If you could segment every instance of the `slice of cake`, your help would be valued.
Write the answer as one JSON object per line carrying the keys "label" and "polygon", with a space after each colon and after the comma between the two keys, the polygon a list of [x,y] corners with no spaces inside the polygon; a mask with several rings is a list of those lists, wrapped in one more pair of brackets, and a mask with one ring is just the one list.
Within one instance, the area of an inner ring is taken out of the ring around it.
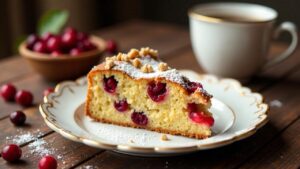
{"label": "slice of cake", "polygon": [[88,91],[86,103],[86,114],[96,121],[118,125],[145,129],[165,133],[196,138],[208,138],[211,134],[211,127],[215,121],[208,110],[211,105],[210,100],[212,96],[205,91],[200,83],[192,82],[187,78],[180,74],[176,69],[172,69],[165,63],[158,59],[158,55],[157,51],[149,48],[143,48],[140,50],[132,49],[126,54],[120,53],[116,56],[106,58],[105,62],[93,68],[88,74]]}

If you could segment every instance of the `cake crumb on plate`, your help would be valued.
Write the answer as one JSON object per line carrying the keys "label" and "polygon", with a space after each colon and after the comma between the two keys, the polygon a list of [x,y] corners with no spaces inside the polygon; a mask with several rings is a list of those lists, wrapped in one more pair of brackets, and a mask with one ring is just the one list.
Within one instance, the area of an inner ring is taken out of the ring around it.
{"label": "cake crumb on plate", "polygon": [[161,140],[164,141],[169,141],[169,139],[166,134],[162,134],[161,136]]}

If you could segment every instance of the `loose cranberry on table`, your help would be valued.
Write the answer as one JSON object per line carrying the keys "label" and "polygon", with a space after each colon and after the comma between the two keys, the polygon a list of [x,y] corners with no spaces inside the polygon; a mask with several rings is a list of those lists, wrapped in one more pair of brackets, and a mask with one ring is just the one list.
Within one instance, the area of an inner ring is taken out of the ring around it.
{"label": "loose cranberry on table", "polygon": [[21,91],[18,91],[15,97],[15,101],[19,104],[25,107],[33,105],[32,104],[33,100],[33,96],[29,91],[23,90],[19,90]]}
{"label": "loose cranberry on table", "polygon": [[14,111],[16,112],[12,112],[10,115],[10,120],[14,125],[19,126],[24,124],[26,120],[26,115],[21,111]]}
{"label": "loose cranberry on table", "polygon": [[6,146],[2,149],[1,155],[3,159],[9,162],[13,162],[19,160],[21,158],[22,152],[21,148],[17,145],[15,144],[11,144]]}
{"label": "loose cranberry on table", "polygon": [[113,40],[107,40],[106,43],[106,51],[112,54],[113,54],[117,53],[118,49],[117,48],[117,43]]}
{"label": "loose cranberry on table", "polygon": [[0,90],[0,93],[4,100],[7,101],[13,101],[16,93],[16,88],[11,84],[6,84],[2,86]]}
{"label": "loose cranberry on table", "polygon": [[50,88],[52,87],[45,89],[43,93],[44,96],[46,96],[53,92],[54,92],[54,88]]}
{"label": "loose cranberry on table", "polygon": [[57,162],[55,158],[49,155],[48,155],[46,156],[45,156],[39,161],[38,168],[41,169],[57,169]]}

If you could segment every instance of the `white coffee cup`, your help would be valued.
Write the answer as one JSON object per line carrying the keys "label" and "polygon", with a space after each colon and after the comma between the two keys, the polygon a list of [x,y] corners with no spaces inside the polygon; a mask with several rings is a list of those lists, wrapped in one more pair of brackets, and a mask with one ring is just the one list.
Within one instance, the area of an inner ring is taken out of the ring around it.
{"label": "white coffee cup", "polygon": [[[195,6],[189,10],[190,32],[193,50],[199,63],[206,72],[225,77],[231,77],[239,79],[247,79],[259,71],[276,64],[282,61],[292,54],[296,47],[298,40],[296,26],[290,22],[284,22],[274,29],[274,23],[278,15],[276,11],[268,7],[260,5],[244,3],[211,3]],[[281,54],[270,59],[267,59],[271,39],[277,37],[282,31],[286,31],[290,33],[292,37],[292,41],[289,47]]]}

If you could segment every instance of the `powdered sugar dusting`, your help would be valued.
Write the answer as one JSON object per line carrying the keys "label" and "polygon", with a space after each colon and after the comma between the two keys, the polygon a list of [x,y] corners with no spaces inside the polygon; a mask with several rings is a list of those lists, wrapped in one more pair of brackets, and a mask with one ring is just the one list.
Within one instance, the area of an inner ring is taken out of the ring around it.
{"label": "powdered sugar dusting", "polygon": [[175,69],[172,69],[164,71],[159,71],[159,63],[162,63],[159,61],[154,59],[149,56],[144,56],[146,57],[139,58],[142,64],[144,65],[146,64],[151,65],[154,71],[155,72],[149,73],[145,73],[141,71],[141,69],[135,67],[130,63],[123,61],[115,61],[115,65],[116,64],[113,68],[115,70],[119,70],[123,71],[132,77],[137,79],[144,78],[150,78],[161,77],[166,78],[166,79],[180,84],[183,86],[185,86],[185,79],[186,79],[180,72]]}
{"label": "powdered sugar dusting", "polygon": [[278,100],[273,100],[270,102],[270,106],[273,107],[279,107],[277,108],[282,107],[282,102]]}
{"label": "powdered sugar dusting", "polygon": [[36,155],[40,157],[42,157],[46,155],[50,155],[54,156],[58,159],[62,159],[62,155],[59,154],[55,148],[51,148],[50,145],[43,139],[39,137],[43,136],[43,133],[38,130],[34,132],[37,134],[33,134],[29,132],[13,136],[10,136],[6,137],[6,142],[8,143],[12,143],[20,145],[24,144],[29,143],[28,145],[29,153],[26,153],[25,156],[29,158],[32,155]]}
{"label": "powdered sugar dusting", "polygon": [[85,166],[81,166],[80,169],[98,169],[98,167],[97,166],[87,165],[83,165]]}
{"label": "powdered sugar dusting", "polygon": [[7,136],[6,139],[7,141],[12,142],[15,144],[21,145],[29,142],[33,140],[35,140],[43,135],[43,133],[38,130],[37,129],[37,134],[33,134],[29,132],[18,135],[12,136]]}

